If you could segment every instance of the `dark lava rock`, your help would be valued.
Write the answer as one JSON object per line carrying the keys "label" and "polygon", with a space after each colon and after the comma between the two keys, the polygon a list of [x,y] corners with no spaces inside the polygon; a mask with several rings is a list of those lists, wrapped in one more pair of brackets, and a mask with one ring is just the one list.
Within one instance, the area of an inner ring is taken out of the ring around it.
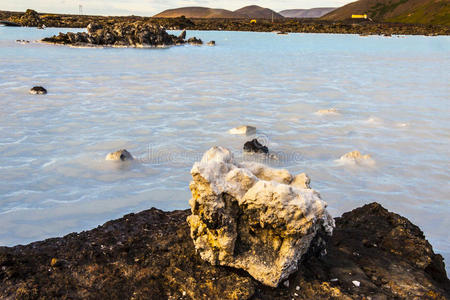
{"label": "dark lava rock", "polygon": [[19,24],[23,26],[32,27],[42,27],[44,24],[39,14],[35,11],[31,9],[27,9],[25,13],[21,16],[12,17],[11,20],[12,21]]}
{"label": "dark lava rock", "polygon": [[203,45],[203,41],[200,39],[195,38],[197,37],[192,37],[190,38],[189,38],[187,42],[192,45]]}
{"label": "dark lava rock", "polygon": [[178,38],[183,39],[183,40],[186,39],[186,30],[184,29],[181,34],[180,34]]}
{"label": "dark lava rock", "polygon": [[40,95],[47,94],[47,90],[43,87],[41,86],[35,86],[29,90],[30,94],[36,94]]}
{"label": "dark lava rock", "polygon": [[[277,288],[272,288],[262,285],[243,271],[227,267],[213,266],[202,260],[195,251],[186,218],[190,214],[190,210],[166,212],[153,208],[136,214],[129,214],[120,219],[108,222],[92,230],[37,242],[24,246],[0,247],[0,299],[132,299],[332,299],[450,299],[450,283],[446,274],[442,257],[435,254],[419,228],[399,215],[389,212],[377,203],[372,203],[337,217],[334,234],[327,243],[327,256],[317,256],[312,248],[303,258],[298,272],[290,276],[287,283]],[[353,281],[360,281],[360,287],[355,286]]]}
{"label": "dark lava rock", "polygon": [[243,148],[244,150],[244,152],[255,153],[261,153],[266,154],[269,152],[268,147],[263,145],[260,143],[259,143],[257,139],[253,139],[252,141],[249,141],[245,143]]}
{"label": "dark lava rock", "polygon": [[87,32],[75,33],[69,32],[66,34],[61,33],[57,36],[42,39],[42,41],[51,43],[66,44],[77,46],[93,46],[142,47],[169,46],[187,43],[183,38],[168,34],[163,27],[153,24],[140,21],[131,23],[127,22],[116,23],[111,25],[107,24],[106,25],[90,23],[87,27]]}
{"label": "dark lava rock", "polygon": [[20,27],[21,25],[17,23],[9,21],[4,20],[0,20],[0,25],[1,25],[9,27]]}

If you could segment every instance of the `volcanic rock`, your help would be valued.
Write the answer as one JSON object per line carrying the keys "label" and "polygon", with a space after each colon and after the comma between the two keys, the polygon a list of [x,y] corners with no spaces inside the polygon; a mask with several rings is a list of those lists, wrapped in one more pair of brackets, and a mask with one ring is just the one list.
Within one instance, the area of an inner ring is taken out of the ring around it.
{"label": "volcanic rock", "polygon": [[[65,236],[13,247],[0,247],[0,299],[108,299],[112,298],[131,299],[243,299],[279,300],[304,299],[387,299],[450,299],[450,283],[446,274],[442,257],[435,253],[419,228],[404,218],[383,208],[380,204],[372,203],[346,213],[336,220],[336,226],[327,244],[327,255],[319,257],[313,255],[311,247],[299,266],[299,271],[288,277],[289,287],[282,285],[277,288],[266,287],[241,270],[212,265],[202,260],[195,250],[186,219],[191,210],[164,212],[154,208],[111,221],[95,229]],[[357,288],[351,281],[361,282]]]}
{"label": "volcanic rock", "polygon": [[187,42],[192,45],[203,45],[203,41],[202,40],[195,37],[192,37],[188,39]]}
{"label": "volcanic rock", "polygon": [[22,25],[22,26],[33,27],[42,27],[44,24],[39,15],[37,12],[31,9],[27,9],[25,13],[19,18],[13,18],[14,22],[16,22]]}
{"label": "volcanic rock", "polygon": [[106,156],[105,160],[122,161],[126,161],[133,160],[133,156],[125,149],[122,149],[115,152],[110,153]]}
{"label": "volcanic rock", "polygon": [[41,86],[35,86],[29,90],[30,94],[36,94],[40,95],[47,94],[47,90],[43,87]]}
{"label": "volcanic rock", "polygon": [[243,148],[244,152],[253,153],[259,153],[268,154],[269,151],[267,146],[262,145],[257,139],[253,139],[252,141],[249,141],[245,143]]}
{"label": "volcanic rock", "polygon": [[213,147],[205,153],[201,161],[194,164],[191,173],[193,180],[190,185],[192,196],[190,203],[192,215],[187,218],[191,231],[191,235],[196,249],[202,258],[213,265],[223,265],[243,269],[257,280],[269,286],[276,287],[291,274],[297,270],[298,262],[309,249],[314,238],[314,246],[318,249],[324,246],[324,240],[318,236],[332,235],[334,221],[326,210],[326,204],[314,190],[289,185],[293,177],[285,170],[275,170],[259,164],[254,168],[248,167],[251,163],[244,165],[237,163],[229,150],[221,147]]}
{"label": "volcanic rock", "polygon": [[228,133],[231,134],[240,134],[245,135],[254,134],[256,131],[256,127],[245,125],[237,127],[236,127],[229,130]]}
{"label": "volcanic rock", "polygon": [[45,42],[78,46],[104,46],[127,47],[148,47],[165,46],[178,45],[186,43],[182,36],[178,37],[168,34],[163,27],[154,24],[137,21],[133,23],[124,22],[104,25],[92,23],[87,26],[87,32],[69,33],[61,33],[57,36],[42,39]]}

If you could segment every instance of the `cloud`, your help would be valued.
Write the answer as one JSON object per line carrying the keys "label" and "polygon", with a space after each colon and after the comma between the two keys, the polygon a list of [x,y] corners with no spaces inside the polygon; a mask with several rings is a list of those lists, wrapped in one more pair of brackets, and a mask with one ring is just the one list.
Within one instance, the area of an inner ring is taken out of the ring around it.
{"label": "cloud", "polygon": [[279,11],[284,9],[341,6],[352,1],[344,0],[286,0],[282,1],[268,0],[220,0],[216,1],[208,0],[130,0],[126,1],[120,0],[13,0],[0,0],[0,6],[2,10],[23,11],[29,8],[34,9],[40,12],[78,14],[80,3],[83,7],[83,14],[89,14],[112,15],[132,15],[151,16],[167,9],[188,6],[201,6],[234,10],[249,5],[257,5]]}

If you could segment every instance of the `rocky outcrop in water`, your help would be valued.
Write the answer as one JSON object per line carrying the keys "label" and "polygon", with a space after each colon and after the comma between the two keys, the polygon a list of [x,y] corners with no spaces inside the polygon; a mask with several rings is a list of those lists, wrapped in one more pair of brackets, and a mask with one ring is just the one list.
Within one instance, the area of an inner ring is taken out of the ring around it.
{"label": "rocky outcrop in water", "polygon": [[168,34],[163,27],[140,21],[129,23],[124,22],[106,26],[92,23],[87,26],[87,32],[80,32],[76,33],[68,32],[67,34],[61,33],[57,36],[42,39],[43,42],[71,45],[76,46],[104,46],[127,47],[150,47],[163,46],[180,45],[186,43],[182,36],[178,37]]}
{"label": "rocky outcrop in water", "polygon": [[44,87],[40,86],[34,86],[34,87],[30,89],[29,93],[32,94],[36,94],[40,95],[47,94],[47,90]]}
{"label": "rocky outcrop in water", "polygon": [[105,160],[120,161],[127,161],[132,160],[134,159],[132,155],[126,149],[122,149],[108,154],[105,158]]}
{"label": "rocky outcrop in water", "polygon": [[331,235],[334,222],[326,210],[326,204],[314,190],[298,185],[290,186],[293,176],[286,170],[275,170],[260,164],[240,164],[235,161],[231,152],[227,149],[220,147],[213,147],[205,153],[201,161],[194,164],[191,173],[193,180],[190,185],[192,196],[190,203],[192,215],[187,218],[196,250],[203,259],[214,265],[222,265],[243,269],[256,279],[269,286],[275,287],[290,275],[297,270],[298,262],[308,250],[312,241],[317,249],[325,245],[322,236]]}

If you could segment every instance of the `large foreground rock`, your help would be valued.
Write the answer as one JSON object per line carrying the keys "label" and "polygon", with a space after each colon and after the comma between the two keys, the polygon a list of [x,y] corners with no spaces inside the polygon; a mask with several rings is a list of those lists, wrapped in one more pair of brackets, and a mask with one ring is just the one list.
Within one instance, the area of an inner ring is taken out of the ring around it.
{"label": "large foreground rock", "polygon": [[312,241],[320,247],[325,241],[316,234],[331,235],[334,222],[326,210],[326,204],[314,190],[291,184],[293,177],[287,170],[272,169],[258,163],[237,163],[228,149],[220,147],[213,147],[205,153],[201,161],[194,164],[191,173],[193,180],[190,185],[192,196],[190,203],[192,214],[187,220],[191,228],[191,234],[196,248],[203,259],[214,265],[225,265],[245,270],[256,279],[267,285],[275,287],[297,269],[299,260],[308,250]]}
{"label": "large foreground rock", "polygon": [[67,34],[61,33],[57,36],[42,39],[43,43],[44,42],[77,46],[104,46],[127,47],[146,47],[167,46],[185,44],[186,42],[182,36],[178,37],[168,34],[164,28],[158,25],[139,21],[134,22],[123,22],[110,25],[103,25],[92,23],[87,26],[87,32],[80,32],[76,33],[68,32]]}
{"label": "large foreground rock", "polygon": [[[391,213],[376,203],[371,203],[336,218],[336,226],[327,246],[327,255],[319,258],[307,252],[309,258],[301,263],[299,270],[288,278],[289,287],[271,288],[263,285],[244,272],[233,268],[213,266],[201,259],[195,250],[185,218],[190,214],[190,210],[169,212],[152,209],[135,214],[130,214],[92,230],[16,247],[0,247],[0,299],[207,299],[370,299],[450,299],[449,281],[440,255],[436,255],[418,227],[399,215]],[[361,286],[357,287],[351,281],[359,281]]]}

